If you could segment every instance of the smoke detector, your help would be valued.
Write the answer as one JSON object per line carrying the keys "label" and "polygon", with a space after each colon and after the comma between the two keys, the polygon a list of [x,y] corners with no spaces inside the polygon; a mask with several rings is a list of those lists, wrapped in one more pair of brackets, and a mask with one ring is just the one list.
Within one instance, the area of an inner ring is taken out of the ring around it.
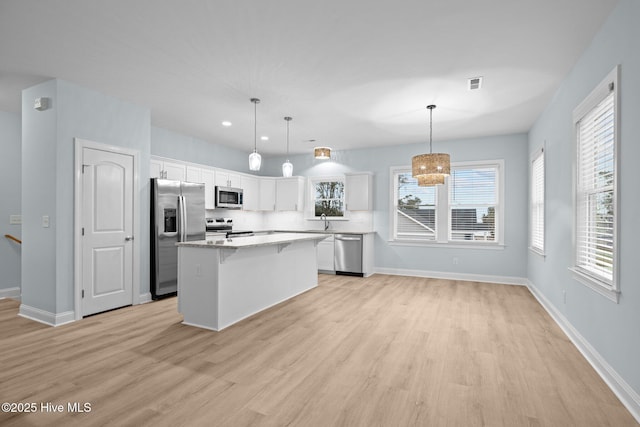
{"label": "smoke detector", "polygon": [[471,90],[477,90],[481,88],[482,84],[483,77],[478,77],[468,78],[468,89]]}

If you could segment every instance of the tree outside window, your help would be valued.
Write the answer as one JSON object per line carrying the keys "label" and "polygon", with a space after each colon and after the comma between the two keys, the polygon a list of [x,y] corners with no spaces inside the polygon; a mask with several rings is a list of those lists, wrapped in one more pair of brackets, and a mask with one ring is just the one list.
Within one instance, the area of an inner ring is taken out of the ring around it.
{"label": "tree outside window", "polygon": [[323,213],[327,217],[344,217],[344,181],[319,181],[315,183],[315,217],[320,217]]}

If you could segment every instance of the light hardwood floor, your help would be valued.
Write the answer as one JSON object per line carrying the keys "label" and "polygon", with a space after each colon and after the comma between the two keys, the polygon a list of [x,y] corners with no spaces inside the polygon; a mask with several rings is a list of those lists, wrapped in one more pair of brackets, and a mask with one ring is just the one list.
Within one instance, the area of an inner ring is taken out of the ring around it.
{"label": "light hardwood floor", "polygon": [[54,329],[16,316],[19,304],[11,300],[0,300],[0,401],[64,404],[71,402],[91,403],[90,413],[0,414],[1,426],[99,425],[212,426],[622,426],[637,425],[629,413],[541,307],[525,287],[380,275],[368,279],[320,275],[320,287],[217,333],[182,325],[175,298],[108,312]]}

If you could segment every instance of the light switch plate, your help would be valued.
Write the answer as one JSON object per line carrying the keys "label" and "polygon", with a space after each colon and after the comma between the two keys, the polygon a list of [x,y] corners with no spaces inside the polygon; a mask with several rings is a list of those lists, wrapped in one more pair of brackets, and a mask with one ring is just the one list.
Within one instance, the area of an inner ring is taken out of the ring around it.
{"label": "light switch plate", "polygon": [[49,228],[50,224],[50,218],[48,215],[44,215],[43,217],[42,215],[42,227],[45,228]]}
{"label": "light switch plate", "polygon": [[9,222],[10,225],[18,225],[22,224],[22,220],[21,215],[10,215]]}

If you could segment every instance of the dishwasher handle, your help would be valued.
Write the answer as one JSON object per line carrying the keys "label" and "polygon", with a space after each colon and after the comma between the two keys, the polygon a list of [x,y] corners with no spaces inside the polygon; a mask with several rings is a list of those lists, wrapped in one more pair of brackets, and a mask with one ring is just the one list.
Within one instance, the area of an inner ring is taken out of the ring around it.
{"label": "dishwasher handle", "polygon": [[336,240],[349,241],[361,241],[362,239],[362,237],[358,236],[344,236],[336,235],[335,238]]}

